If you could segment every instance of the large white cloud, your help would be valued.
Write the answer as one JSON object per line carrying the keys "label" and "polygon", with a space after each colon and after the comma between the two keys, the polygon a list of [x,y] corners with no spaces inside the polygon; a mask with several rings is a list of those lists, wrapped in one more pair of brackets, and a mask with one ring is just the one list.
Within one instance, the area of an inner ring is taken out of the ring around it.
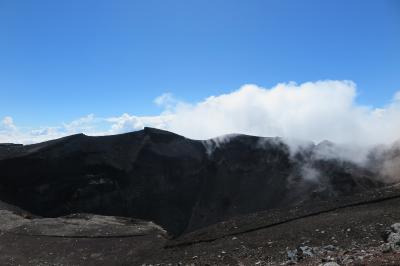
{"label": "large white cloud", "polygon": [[[175,100],[171,94],[164,94],[156,99],[155,103],[164,107],[164,111],[158,116],[137,116],[126,113],[120,116],[108,118],[96,118],[93,114],[59,127],[37,129],[21,132],[16,126],[11,133],[11,128],[0,129],[0,142],[34,142],[79,132],[94,135],[112,134],[141,129],[145,126],[155,127],[172,131],[190,138],[205,139],[229,133],[240,133],[264,136],[279,136],[291,139],[310,140],[318,142],[326,139],[340,143],[350,143],[359,145],[385,143],[390,143],[400,138],[400,92],[395,95],[392,101],[385,106],[375,107],[364,106],[356,103],[356,85],[350,81],[319,81],[305,83],[298,85],[294,83],[285,83],[279,84],[272,88],[265,88],[255,85],[245,85],[233,92],[216,96],[211,96],[197,103],[187,103]],[[38,134],[38,130],[43,134]]]}
{"label": "large white cloud", "polygon": [[[153,117],[137,117],[126,114],[114,119],[119,122],[114,126],[115,132],[122,132],[127,130],[138,129],[144,126],[153,126],[169,130],[191,138],[204,139],[230,133],[240,133],[264,136],[278,136],[293,139],[319,141],[327,139],[339,143],[350,143],[362,145],[368,144],[389,143],[400,138],[400,98],[398,93],[388,105],[378,108],[363,106],[356,103],[356,85],[350,81],[319,81],[300,84],[290,83],[281,84],[269,89],[260,87],[256,85],[245,85],[239,89],[230,93],[217,96],[212,96],[200,102],[193,104],[175,102],[173,109],[168,103],[167,113]],[[167,102],[172,102],[169,94]]]}

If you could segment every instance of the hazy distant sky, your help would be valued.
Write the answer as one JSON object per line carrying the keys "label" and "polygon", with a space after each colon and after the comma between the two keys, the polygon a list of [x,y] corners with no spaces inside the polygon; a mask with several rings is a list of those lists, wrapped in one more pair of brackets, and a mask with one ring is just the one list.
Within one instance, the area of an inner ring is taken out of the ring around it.
{"label": "hazy distant sky", "polygon": [[191,103],[202,102],[205,98],[232,92],[249,83],[269,89],[279,83],[293,81],[299,83],[322,80],[352,80],[357,86],[356,104],[378,108],[389,104],[400,87],[400,1],[392,0],[329,1],[265,0],[222,1],[188,0],[100,1],[70,0],[66,1],[18,0],[1,0],[0,5],[0,119],[7,117],[22,128],[56,126],[90,114],[103,118],[120,116],[125,113],[138,116],[155,116],[166,110],[154,103],[154,99],[167,92],[179,100]]}

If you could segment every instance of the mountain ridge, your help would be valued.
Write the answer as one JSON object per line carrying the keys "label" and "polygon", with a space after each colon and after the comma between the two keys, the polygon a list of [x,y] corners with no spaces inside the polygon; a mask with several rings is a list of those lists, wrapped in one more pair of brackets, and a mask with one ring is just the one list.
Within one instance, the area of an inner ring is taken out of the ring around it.
{"label": "mountain ridge", "polygon": [[[206,140],[194,140],[163,130],[151,128],[146,128],[140,131],[110,136],[89,136],[78,134],[42,143],[20,146],[0,146],[0,200],[13,204],[37,215],[48,217],[55,217],[79,212],[130,217],[154,221],[174,235],[192,231],[239,215],[283,207],[288,207],[316,199],[328,199],[385,186],[383,182],[376,177],[377,173],[345,160],[313,158],[315,145],[292,154],[290,147],[279,138],[268,138],[237,134]],[[211,143],[211,154],[207,149]]]}

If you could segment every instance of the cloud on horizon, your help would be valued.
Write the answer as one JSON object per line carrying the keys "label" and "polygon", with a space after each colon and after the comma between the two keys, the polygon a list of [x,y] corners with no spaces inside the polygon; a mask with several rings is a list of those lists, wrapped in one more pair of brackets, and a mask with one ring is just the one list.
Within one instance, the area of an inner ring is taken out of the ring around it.
{"label": "cloud on horizon", "polygon": [[355,83],[351,81],[334,81],[328,80],[297,84],[292,82],[278,84],[271,88],[265,88],[255,85],[245,85],[232,92],[216,96],[211,96],[197,103],[189,103],[177,100],[172,94],[167,93],[155,98],[154,103],[163,107],[163,112],[156,116],[137,116],[126,113],[116,117],[99,118],[92,114],[60,126],[29,129],[20,128],[14,124],[12,117],[5,117],[0,124],[0,142],[33,143],[81,132],[90,135],[104,135],[122,133],[141,129],[146,126],[168,130],[194,139],[207,139],[226,134],[237,133],[264,136],[277,136],[289,139],[308,140],[319,142],[326,139],[338,143],[364,145],[387,144],[400,139],[400,91],[394,95],[392,101],[380,108],[361,105],[356,102],[357,92]]}

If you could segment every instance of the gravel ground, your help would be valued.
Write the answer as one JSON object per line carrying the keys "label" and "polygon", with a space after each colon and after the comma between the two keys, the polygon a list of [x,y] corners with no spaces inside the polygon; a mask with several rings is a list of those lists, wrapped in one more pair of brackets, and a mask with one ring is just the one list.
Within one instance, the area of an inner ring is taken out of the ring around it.
{"label": "gravel ground", "polygon": [[[392,224],[400,221],[400,193],[396,188],[383,191],[373,192],[342,199],[334,202],[316,202],[310,205],[300,205],[293,209],[269,211],[240,217],[187,234],[175,239],[170,239],[164,230],[153,224],[120,218],[85,215],[81,215],[52,219],[43,219],[24,216],[9,210],[2,210],[0,218],[0,265],[292,265],[324,265],[328,266],[345,265],[400,265],[400,254],[393,249],[388,248],[389,240],[396,237],[395,232],[389,229]],[[63,235],[45,235],[49,232],[54,233],[55,228],[62,229]],[[132,234],[121,235],[125,224]],[[388,237],[388,233],[388,229],[393,236]]]}

